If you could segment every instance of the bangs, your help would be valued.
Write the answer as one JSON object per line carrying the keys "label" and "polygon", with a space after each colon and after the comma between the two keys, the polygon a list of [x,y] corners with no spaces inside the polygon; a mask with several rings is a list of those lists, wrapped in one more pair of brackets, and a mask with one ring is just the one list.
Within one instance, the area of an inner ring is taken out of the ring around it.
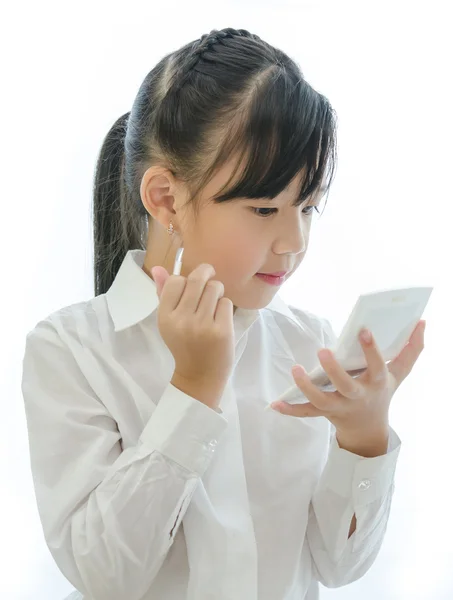
{"label": "bangs", "polygon": [[302,175],[300,188],[292,205],[297,206],[316,195],[328,191],[333,180],[336,163],[336,115],[328,100],[316,91],[301,77],[297,79],[285,70],[273,67],[267,74],[267,78],[256,85],[252,94],[244,104],[244,97],[229,125],[225,124],[226,135],[221,144],[221,149],[211,167],[203,179],[202,186],[233,156],[238,158],[235,168],[228,182],[211,200],[218,203],[239,198],[272,200],[285,190],[298,175]]}

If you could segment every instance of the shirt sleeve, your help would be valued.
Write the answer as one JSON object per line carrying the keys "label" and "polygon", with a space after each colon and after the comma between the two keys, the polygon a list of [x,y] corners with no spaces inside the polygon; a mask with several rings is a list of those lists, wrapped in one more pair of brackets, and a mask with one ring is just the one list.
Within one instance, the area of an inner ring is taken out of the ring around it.
{"label": "shirt sleeve", "polygon": [[[401,440],[391,427],[387,452],[384,456],[367,458],[356,455],[340,447],[337,442],[335,429],[332,425],[331,441],[328,459],[314,493],[310,504],[307,536],[313,560],[314,576],[326,587],[339,587],[360,579],[373,564],[381,547],[387,527],[395,485],[394,480],[397,462],[401,446]],[[326,347],[332,347],[337,339],[328,319],[322,319],[324,338],[323,342]],[[348,540],[350,526],[355,513],[357,523],[355,531]]]}
{"label": "shirt sleeve", "polygon": [[38,509],[46,542],[53,557],[63,574],[82,593],[97,600],[139,600],[148,590],[173,542],[175,535],[199,481],[212,459],[217,440],[227,426],[227,421],[223,416],[169,384],[161,397],[152,399],[157,405],[135,446],[123,450],[117,424],[98,396],[94,393],[71,353],[62,341],[51,322],[43,320],[27,336],[23,361],[22,388],[27,422],[31,467]]}
{"label": "shirt sleeve", "polygon": [[[316,578],[326,587],[339,587],[360,579],[370,569],[378,554],[386,532],[394,488],[394,476],[402,441],[391,427],[387,455],[369,458],[361,457],[339,447],[335,433],[333,433],[328,460],[311,500],[307,530],[307,536],[313,560],[313,566]],[[355,513],[357,523],[355,531],[348,540],[350,526]]]}

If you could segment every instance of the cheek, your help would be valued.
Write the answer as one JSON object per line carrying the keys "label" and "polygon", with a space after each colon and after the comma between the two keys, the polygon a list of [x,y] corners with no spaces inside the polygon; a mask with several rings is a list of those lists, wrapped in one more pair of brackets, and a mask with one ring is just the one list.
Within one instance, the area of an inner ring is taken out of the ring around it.
{"label": "cheek", "polygon": [[215,241],[214,252],[219,269],[226,273],[233,271],[235,275],[240,277],[241,273],[247,276],[259,261],[257,257],[258,251],[257,247],[253,244],[249,238],[240,236],[237,232],[230,236],[219,238]]}
{"label": "cheek", "polygon": [[223,281],[229,285],[234,282],[236,286],[242,281],[248,280],[262,265],[262,260],[259,244],[254,241],[248,232],[242,231],[237,227],[232,229],[231,234],[226,231],[218,232],[217,236],[211,238],[209,245],[211,250],[207,253],[212,257],[212,261]]}
{"label": "cheek", "polygon": [[257,237],[256,232],[251,225],[249,220],[243,216],[240,210],[236,210],[232,207],[226,206],[220,211],[207,215],[206,220],[199,224],[199,228],[191,235],[191,245],[195,250],[198,262],[209,262],[214,265],[218,274],[222,276],[225,281],[232,279],[236,281],[248,278],[263,266],[262,262],[266,256],[266,250],[262,248],[265,241],[262,236]]}
{"label": "cheek", "polygon": [[223,246],[234,260],[236,262],[244,263],[244,268],[246,268],[246,264],[250,265],[256,262],[262,260],[262,255],[266,241],[264,236],[257,236],[253,229],[245,227],[237,227],[232,230],[232,234],[223,238]]}

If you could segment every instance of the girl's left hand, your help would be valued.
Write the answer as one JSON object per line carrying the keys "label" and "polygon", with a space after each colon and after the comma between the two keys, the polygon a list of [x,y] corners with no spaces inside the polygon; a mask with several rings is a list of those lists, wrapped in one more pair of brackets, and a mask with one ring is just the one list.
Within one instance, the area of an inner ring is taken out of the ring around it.
{"label": "girl's left hand", "polygon": [[324,392],[309,381],[307,374],[298,374],[299,365],[293,366],[293,376],[296,383],[307,399],[308,403],[292,405],[282,401],[275,402],[270,406],[283,414],[298,417],[314,417],[325,416],[336,428],[337,432],[351,436],[358,435],[363,436],[366,431],[382,431],[388,426],[389,406],[394,393],[409,374],[424,348],[424,334],[426,321],[419,321],[407,344],[396,358],[387,365],[384,360],[372,336],[369,342],[358,336],[367,361],[367,370],[354,379],[338,364],[332,351],[326,348],[319,350],[318,356],[322,366],[337,391],[333,392]]}

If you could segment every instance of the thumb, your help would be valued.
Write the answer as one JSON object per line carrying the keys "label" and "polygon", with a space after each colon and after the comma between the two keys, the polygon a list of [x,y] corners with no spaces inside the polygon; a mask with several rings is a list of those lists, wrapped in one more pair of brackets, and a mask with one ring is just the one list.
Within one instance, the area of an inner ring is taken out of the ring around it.
{"label": "thumb", "polygon": [[170,275],[165,268],[160,266],[156,266],[151,269],[151,274],[156,284],[157,292],[159,298],[160,298],[162,290],[166,282]]}

